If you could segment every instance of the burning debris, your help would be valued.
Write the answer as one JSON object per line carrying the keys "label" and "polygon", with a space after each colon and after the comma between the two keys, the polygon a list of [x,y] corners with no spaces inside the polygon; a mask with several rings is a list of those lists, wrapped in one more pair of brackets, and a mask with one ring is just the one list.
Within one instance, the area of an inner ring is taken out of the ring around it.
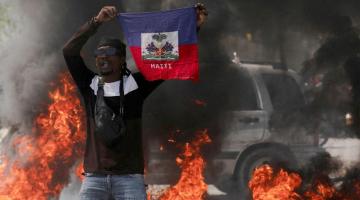
{"label": "burning debris", "polygon": [[83,161],[79,162],[75,169],[75,173],[78,178],[82,181],[84,177],[83,175],[84,171]]}
{"label": "burning debris", "polygon": [[282,169],[276,171],[269,165],[264,165],[255,169],[253,176],[249,183],[249,187],[252,192],[252,196],[253,200],[299,200],[300,196],[294,190],[301,185],[301,179],[300,175],[293,173],[289,173]]}
{"label": "burning debris", "polygon": [[0,185],[0,196],[2,199],[21,200],[46,200],[53,197],[58,198],[62,190],[69,181],[70,170],[82,154],[85,137],[83,118],[84,113],[80,105],[80,101],[77,96],[76,88],[71,81],[68,74],[63,73],[59,77],[59,83],[55,84],[60,85],[48,94],[51,102],[47,108],[46,112],[40,113],[35,120],[33,128],[26,134],[20,134],[14,135],[12,141],[7,147],[7,151],[2,152],[1,158],[0,171],[1,182]]}
{"label": "burning debris", "polygon": [[281,168],[274,167],[267,164],[259,167],[254,170],[253,176],[249,183],[249,187],[252,193],[253,200],[355,200],[359,199],[360,189],[360,171],[357,167],[347,171],[346,175],[341,178],[332,178],[339,168],[339,163],[335,160],[331,159],[330,155],[326,154],[320,154],[312,159],[313,162],[310,162],[308,168],[301,172],[289,172]]}
{"label": "burning debris", "polygon": [[[159,199],[162,200],[203,200],[205,194],[207,190],[207,185],[204,180],[205,161],[200,153],[200,149],[202,145],[212,142],[208,135],[207,130],[203,130],[205,131],[198,132],[196,138],[191,142],[185,144],[183,151],[180,156],[176,158],[176,162],[179,166],[181,168],[181,172],[179,180],[176,185],[173,186],[168,189],[161,195]],[[160,195],[156,194],[153,196],[149,193],[148,199],[150,200],[155,199]]]}
{"label": "burning debris", "polygon": [[[290,56],[291,50],[285,60],[291,63],[291,59],[301,62],[309,57],[316,46],[323,44],[306,65],[304,75],[309,78],[309,99],[313,105],[304,110],[305,114],[294,111],[280,119],[281,125],[290,125],[290,120],[306,128],[308,133],[317,134],[321,131],[327,135],[339,135],[348,128],[341,126],[333,126],[345,121],[346,125],[352,125],[355,131],[359,129],[360,93],[358,37],[356,28],[358,21],[358,1],[337,2],[312,0],[296,1],[275,1],[271,3],[261,0],[253,1],[228,1],[222,4],[212,1],[205,1],[211,12],[210,24],[200,31],[203,48],[201,60],[212,61],[223,61],[227,59],[226,54],[235,56],[233,62],[240,63],[240,59],[277,60],[279,56],[278,44],[285,45],[285,50],[299,49]],[[73,26],[67,22],[74,20],[80,22],[93,13],[99,6],[97,1],[70,1],[52,2],[36,1],[29,3],[9,0],[5,2],[27,5],[20,9],[25,22],[16,24],[22,34],[16,34],[11,39],[15,39],[8,50],[17,51],[16,55],[6,58],[13,53],[5,51],[1,72],[4,90],[3,94],[7,96],[1,113],[4,119],[13,112],[17,115],[11,119],[23,119],[18,116],[28,116],[28,111],[38,104],[38,99],[33,98],[41,95],[30,95],[25,91],[34,91],[39,85],[38,80],[47,80],[51,73],[48,69],[29,66],[15,60],[20,56],[24,63],[33,63],[37,60],[42,60],[45,54],[38,50],[45,47],[32,44],[43,44],[57,50],[70,29],[63,27]],[[0,176],[4,181],[0,185],[0,199],[15,199],[17,197],[8,195],[18,193],[26,197],[17,199],[33,199],[27,192],[40,192],[40,188],[44,190],[44,196],[56,196],[67,180],[63,177],[68,177],[68,168],[76,163],[75,154],[81,156],[81,152],[70,152],[71,147],[79,151],[82,143],[76,139],[70,139],[73,143],[65,145],[49,145],[61,142],[55,139],[43,139],[44,135],[57,135],[56,139],[72,137],[80,138],[82,128],[72,124],[67,131],[71,132],[71,136],[53,130],[66,126],[51,126],[71,119],[59,117],[77,111],[77,106],[67,110],[63,105],[56,107],[57,111],[49,113],[47,122],[37,120],[33,132],[37,137],[18,135],[7,149],[12,150],[0,158]],[[308,198],[312,195],[319,194],[319,200],[326,194],[319,192],[321,188],[336,187],[326,198],[351,199],[359,195],[358,171],[354,169],[340,186],[329,184],[326,179],[323,187],[319,182],[314,182],[306,196],[302,188],[279,186],[276,190],[297,192],[303,198]],[[188,1],[158,1],[157,2],[137,1],[123,1],[116,3],[126,11],[156,10],[160,7],[167,9],[184,6],[188,6]],[[172,106],[171,111],[181,117],[169,121],[180,122],[196,114],[193,109],[184,111],[176,101],[164,101],[164,96],[173,89],[163,90],[161,98],[150,104],[159,106],[168,112],[165,102]],[[198,108],[212,108],[210,114],[206,113],[201,118],[212,116],[227,105],[218,103],[219,96],[205,98],[194,95],[189,98]],[[261,171],[268,177],[286,174],[292,178],[296,177],[295,173],[276,169],[271,172],[267,167]],[[209,70],[224,80],[227,76],[219,71],[223,66],[218,65]],[[121,35],[120,31],[105,27],[103,31],[117,37]],[[63,159],[44,161],[44,159],[53,156],[70,156],[70,161]],[[337,31],[333,34],[321,24],[327,24],[327,27],[338,27],[346,31]],[[28,163],[37,164],[32,159],[41,159],[38,169],[42,169],[39,173]],[[176,87],[179,94],[189,93],[191,86],[182,90],[186,86]],[[301,184],[311,185],[306,175],[299,173],[302,179]],[[54,177],[45,178],[40,175],[51,169]],[[28,16],[33,8],[42,4],[40,11]],[[206,88],[201,90],[208,94],[213,94],[214,90],[208,89],[207,84],[202,83]],[[7,18],[0,17],[0,29],[7,23]],[[80,163],[75,169],[80,178],[82,171],[82,167]],[[42,23],[43,19],[51,19],[55,27],[49,28],[50,22]],[[294,39],[288,34],[290,30],[301,36]],[[33,152],[44,153],[41,157],[30,157]],[[278,40],[278,35],[286,34],[283,42]],[[74,100],[61,92],[63,99]],[[282,178],[266,179],[273,184],[274,180],[278,181]],[[0,8],[0,16],[7,12],[2,12],[8,7]],[[316,165],[320,169],[324,169],[326,164]],[[25,170],[29,170],[30,178],[26,178]],[[58,179],[62,186],[57,186],[54,179]],[[45,190],[45,185],[54,190],[50,192]],[[330,13],[335,13],[335,18],[329,19]],[[340,21],[340,25],[326,23]],[[302,24],[295,29],[291,24]],[[208,77],[203,73],[202,77],[205,81]],[[315,28],[308,30],[309,23]],[[50,46],[45,41],[54,41]],[[152,137],[161,138],[161,133]],[[52,127],[47,131],[43,131],[45,127]],[[37,177],[32,178],[35,173],[41,174]],[[322,38],[315,38],[320,32]],[[230,37],[232,42],[224,43]],[[166,145],[158,147],[167,150]],[[163,125],[167,120],[159,120]],[[4,143],[8,142],[4,133]],[[217,136],[214,142],[220,143]],[[22,189],[25,185],[32,188]],[[33,65],[43,66],[39,62]],[[62,153],[55,153],[60,148]],[[345,196],[339,197],[338,192]],[[15,183],[17,188],[11,188]],[[41,15],[50,11],[48,15]],[[48,164],[52,168],[45,168]],[[41,182],[40,178],[47,179]],[[346,13],[351,18],[345,17]],[[14,154],[16,159],[11,159]],[[84,2],[87,6],[84,10]],[[34,24],[32,20],[39,22]],[[71,87],[71,93],[75,94]],[[283,179],[289,182],[293,180]],[[197,89],[194,93],[199,94]],[[290,133],[285,130],[284,134]],[[61,172],[56,171],[61,168]]]}

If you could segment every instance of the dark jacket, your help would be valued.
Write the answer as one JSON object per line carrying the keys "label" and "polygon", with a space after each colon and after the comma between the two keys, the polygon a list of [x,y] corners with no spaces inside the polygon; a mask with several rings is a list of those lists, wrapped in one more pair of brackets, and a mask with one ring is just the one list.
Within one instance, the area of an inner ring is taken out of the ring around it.
{"label": "dark jacket", "polygon": [[[96,100],[96,96],[90,86],[91,81],[96,74],[87,68],[80,54],[80,50],[87,41],[96,31],[99,25],[92,20],[90,20],[79,29],[64,46],[63,51],[64,57],[70,72],[80,92],[86,111],[87,135],[84,162],[84,168],[85,172],[104,174],[135,174],[133,173],[143,174],[144,170],[144,164],[142,142],[142,129],[141,125],[142,109],[145,98],[163,81],[149,81],[145,80],[142,74],[138,73],[133,74],[139,88],[125,95],[124,104],[124,117],[127,129],[126,135],[114,148],[109,148],[103,144],[99,138],[94,134],[94,109]],[[114,97],[105,97],[106,104],[117,114],[119,113],[120,96]]]}

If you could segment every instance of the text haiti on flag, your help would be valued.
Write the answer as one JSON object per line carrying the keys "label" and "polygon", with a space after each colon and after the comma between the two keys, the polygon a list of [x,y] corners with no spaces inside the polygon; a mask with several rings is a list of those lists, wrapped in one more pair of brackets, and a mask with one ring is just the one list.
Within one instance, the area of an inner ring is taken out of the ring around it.
{"label": "text haiti on flag", "polygon": [[199,75],[198,52],[196,26],[196,11],[194,7],[158,12],[134,13],[121,13],[118,18],[127,39],[127,43],[133,56],[135,62],[138,68],[147,80],[168,79],[178,79],[187,80],[185,79],[197,80]]}

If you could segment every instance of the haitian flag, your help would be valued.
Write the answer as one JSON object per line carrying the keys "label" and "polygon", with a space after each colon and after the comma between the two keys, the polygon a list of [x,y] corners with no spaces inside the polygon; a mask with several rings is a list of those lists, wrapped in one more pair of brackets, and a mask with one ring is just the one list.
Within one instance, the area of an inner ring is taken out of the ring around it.
{"label": "haitian flag", "polygon": [[198,55],[196,23],[196,11],[194,7],[158,12],[134,13],[122,13],[117,17],[123,29],[129,47],[135,62],[139,70],[144,76],[148,80],[166,79],[197,80],[199,75]]}

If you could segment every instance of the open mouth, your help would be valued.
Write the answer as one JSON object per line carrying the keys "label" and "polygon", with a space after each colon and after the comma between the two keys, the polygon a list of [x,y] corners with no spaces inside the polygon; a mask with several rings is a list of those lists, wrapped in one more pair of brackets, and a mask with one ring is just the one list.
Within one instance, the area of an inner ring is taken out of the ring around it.
{"label": "open mouth", "polygon": [[100,71],[103,72],[108,72],[112,71],[112,70],[111,66],[110,66],[108,61],[102,61],[100,64]]}

